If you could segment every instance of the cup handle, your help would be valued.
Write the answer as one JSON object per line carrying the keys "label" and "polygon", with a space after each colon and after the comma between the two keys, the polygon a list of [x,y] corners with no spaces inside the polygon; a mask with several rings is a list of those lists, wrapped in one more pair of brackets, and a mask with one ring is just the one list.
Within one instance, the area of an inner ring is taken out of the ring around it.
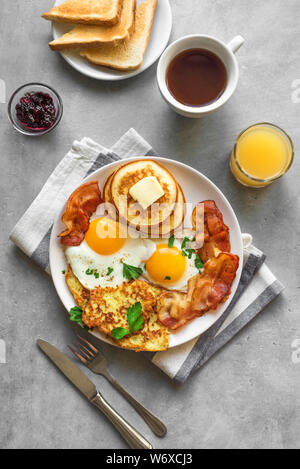
{"label": "cup handle", "polygon": [[236,53],[244,43],[245,41],[245,40],[242,36],[239,35],[235,37],[227,44],[227,46],[233,53]]}

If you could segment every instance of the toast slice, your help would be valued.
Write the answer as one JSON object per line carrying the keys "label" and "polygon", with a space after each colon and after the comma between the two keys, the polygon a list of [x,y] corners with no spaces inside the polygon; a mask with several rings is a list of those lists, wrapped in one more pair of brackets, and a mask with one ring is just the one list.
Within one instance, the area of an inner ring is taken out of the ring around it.
{"label": "toast slice", "polygon": [[123,0],[67,0],[66,2],[53,8],[48,12],[43,14],[42,17],[48,20],[66,23],[74,23],[98,25],[101,24],[112,25],[118,23],[120,16]]}
{"label": "toast slice", "polygon": [[87,48],[82,50],[81,55],[85,57],[91,62],[95,64],[100,65],[119,70],[134,70],[140,67],[143,61],[144,55],[149,41],[157,2],[157,0],[146,0],[138,6],[136,12],[135,29],[132,35],[128,41],[121,43],[116,46],[112,45],[105,45],[95,48]]}
{"label": "toast slice", "polygon": [[50,48],[53,50],[59,50],[72,49],[84,46],[94,47],[104,44],[114,44],[119,41],[129,39],[130,35],[134,29],[134,25],[136,5],[136,0],[123,0],[122,12],[121,13],[120,22],[112,26],[99,25],[101,26],[89,25],[77,25],[70,31],[59,38],[49,43]]}

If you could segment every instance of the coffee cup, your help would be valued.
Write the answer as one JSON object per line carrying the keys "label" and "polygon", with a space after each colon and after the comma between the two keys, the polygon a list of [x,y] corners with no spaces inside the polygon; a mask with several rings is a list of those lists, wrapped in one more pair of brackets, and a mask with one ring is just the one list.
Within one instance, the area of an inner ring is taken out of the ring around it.
{"label": "coffee cup", "polygon": [[[211,36],[195,34],[183,37],[169,45],[160,58],[157,69],[157,80],[159,89],[161,94],[164,99],[175,112],[186,117],[195,118],[205,117],[221,108],[232,96],[237,86],[239,77],[239,66],[235,54],[244,43],[244,39],[240,36],[236,36],[227,44]],[[226,83],[222,92],[214,101],[201,105],[192,105],[180,102],[170,90],[167,81],[167,74],[170,65],[175,58],[185,51],[196,49],[206,51],[217,57],[224,64],[227,74],[227,78]]]}

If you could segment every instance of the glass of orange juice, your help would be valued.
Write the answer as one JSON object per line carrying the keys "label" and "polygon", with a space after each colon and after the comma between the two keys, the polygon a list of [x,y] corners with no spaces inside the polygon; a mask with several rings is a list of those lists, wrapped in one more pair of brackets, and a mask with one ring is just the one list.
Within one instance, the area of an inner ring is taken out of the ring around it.
{"label": "glass of orange juice", "polygon": [[282,176],[288,171],[292,164],[294,156],[294,148],[292,140],[282,129],[275,125],[268,123],[259,123],[248,128],[239,135],[237,139],[231,155],[230,164],[231,171],[235,178],[242,184],[248,187],[257,188],[261,188],[270,184]]}

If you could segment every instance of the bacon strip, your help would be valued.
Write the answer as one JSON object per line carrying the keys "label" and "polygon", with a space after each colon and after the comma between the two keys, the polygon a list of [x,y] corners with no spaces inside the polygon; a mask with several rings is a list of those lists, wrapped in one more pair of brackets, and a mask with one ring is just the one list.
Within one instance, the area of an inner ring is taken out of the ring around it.
{"label": "bacon strip", "polygon": [[158,317],[161,323],[173,330],[180,328],[193,319],[204,315],[207,311],[216,309],[220,303],[224,302],[230,294],[233,281],[234,281],[239,264],[239,257],[228,253],[221,253],[216,257],[214,257],[205,263],[203,272],[190,279],[188,283],[188,292],[186,293],[168,291],[159,297],[159,302]]}
{"label": "bacon strip", "polygon": [[61,218],[67,228],[57,236],[61,238],[61,243],[68,246],[76,246],[80,245],[84,238],[84,236],[89,227],[89,221],[90,217],[95,211],[98,205],[102,202],[100,190],[97,181],[92,181],[82,185],[73,192],[68,201],[66,210]]}
{"label": "bacon strip", "polygon": [[[206,262],[220,252],[230,252],[231,250],[229,235],[229,227],[224,223],[222,214],[218,208],[215,202],[211,200],[209,200],[199,203],[204,205],[204,223],[201,217],[203,217],[203,211],[197,209],[198,205],[193,211],[192,220],[193,227],[196,231],[196,240],[198,244],[203,246],[198,251],[202,262]],[[197,231],[200,228],[204,225],[204,240],[203,238],[203,234]]]}

